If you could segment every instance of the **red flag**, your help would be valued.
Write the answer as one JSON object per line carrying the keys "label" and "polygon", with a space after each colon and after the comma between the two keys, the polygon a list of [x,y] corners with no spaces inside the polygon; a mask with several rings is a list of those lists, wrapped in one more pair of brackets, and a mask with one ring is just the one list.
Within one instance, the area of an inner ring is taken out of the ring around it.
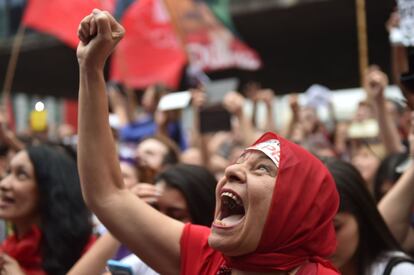
{"label": "red flag", "polygon": [[152,84],[161,83],[169,87],[174,88],[178,86],[182,70],[186,62],[186,55],[179,42],[172,25],[167,11],[162,1],[158,0],[140,0],[133,3],[125,13],[121,22],[126,30],[125,36],[118,46],[113,56],[111,76],[112,79],[123,83],[130,87],[139,88],[145,87]]}
{"label": "red flag", "polygon": [[71,47],[76,48],[79,41],[77,35],[77,31],[80,21],[95,8],[112,11],[114,4],[114,0],[29,0],[23,17],[23,24],[36,30],[50,34],[58,38]]}

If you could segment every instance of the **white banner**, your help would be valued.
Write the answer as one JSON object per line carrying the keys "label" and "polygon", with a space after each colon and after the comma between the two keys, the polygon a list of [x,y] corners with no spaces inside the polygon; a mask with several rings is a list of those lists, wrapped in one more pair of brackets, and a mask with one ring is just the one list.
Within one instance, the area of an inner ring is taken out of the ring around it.
{"label": "white banner", "polygon": [[402,36],[402,41],[401,41],[404,46],[414,46],[414,1],[412,0],[398,0],[398,6],[400,17],[400,28]]}

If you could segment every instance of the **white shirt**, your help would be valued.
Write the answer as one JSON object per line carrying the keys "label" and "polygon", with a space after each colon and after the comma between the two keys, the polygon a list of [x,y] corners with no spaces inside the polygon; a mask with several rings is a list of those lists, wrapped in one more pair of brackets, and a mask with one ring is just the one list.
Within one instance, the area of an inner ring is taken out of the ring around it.
{"label": "white shirt", "polygon": [[[383,275],[383,273],[390,259],[397,256],[400,257],[410,257],[405,254],[405,253],[398,251],[392,251],[394,252],[389,252],[382,256],[376,261],[372,264],[369,270],[370,271],[365,274],[368,275]],[[391,272],[391,275],[414,275],[414,264],[409,262],[401,262],[394,266]]]}

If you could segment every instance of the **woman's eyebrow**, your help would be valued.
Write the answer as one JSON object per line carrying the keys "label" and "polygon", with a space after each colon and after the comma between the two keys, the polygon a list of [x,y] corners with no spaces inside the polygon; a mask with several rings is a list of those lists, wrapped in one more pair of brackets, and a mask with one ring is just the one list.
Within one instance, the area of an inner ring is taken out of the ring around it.
{"label": "woman's eyebrow", "polygon": [[264,154],[260,154],[257,158],[256,160],[266,160],[270,162],[276,166],[272,160],[266,155],[263,153]]}
{"label": "woman's eyebrow", "polygon": [[243,152],[234,162],[234,163],[238,163],[240,161],[244,159],[247,153],[248,152]]}
{"label": "woman's eyebrow", "polygon": [[23,171],[30,172],[30,168],[27,166],[23,164],[20,164],[16,166],[16,169],[25,170]]}

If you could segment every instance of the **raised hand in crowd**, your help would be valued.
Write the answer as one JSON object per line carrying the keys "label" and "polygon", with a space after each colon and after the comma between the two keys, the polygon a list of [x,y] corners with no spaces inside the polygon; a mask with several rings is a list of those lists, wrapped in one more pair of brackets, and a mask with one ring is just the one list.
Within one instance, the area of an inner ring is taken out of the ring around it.
{"label": "raised hand in crowd", "polygon": [[384,94],[385,90],[389,83],[388,78],[385,73],[380,70],[378,66],[371,66],[371,67],[367,69],[364,80],[364,88],[367,94],[368,101],[369,100],[379,101],[384,100]]}
{"label": "raised hand in crowd", "polygon": [[302,129],[298,130],[300,117],[300,110],[299,99],[298,95],[294,94],[290,94],[292,95],[289,95],[289,105],[291,113],[291,118],[285,130],[284,136],[288,138],[289,139],[294,139],[296,143],[297,142],[302,141],[303,138],[298,139],[293,137],[296,131],[297,132],[302,132]]}
{"label": "raised hand in crowd", "polygon": [[226,95],[223,100],[223,105],[229,113],[230,112],[236,119],[237,117],[238,127],[233,127],[233,130],[236,136],[242,141],[243,145],[247,146],[247,145],[252,143],[255,139],[255,130],[251,120],[246,115],[244,111],[244,106],[246,100],[244,96],[237,92],[234,91],[227,94]]}
{"label": "raised hand in crowd", "polygon": [[135,108],[134,104],[135,104],[134,96],[132,96],[133,91],[129,91],[132,89],[124,89],[120,86],[114,83],[108,83],[107,88],[109,103],[113,113],[117,116],[119,125],[117,126],[121,128],[134,121],[135,119],[135,114],[134,110]]}
{"label": "raised hand in crowd", "polygon": [[261,89],[261,84],[257,82],[250,82],[248,83],[247,83],[244,89],[244,93],[243,93],[246,97],[246,98],[251,100],[252,104],[252,112],[251,121],[253,126],[256,127],[257,117],[258,103],[259,99],[258,96],[259,92]]}
{"label": "raised hand in crowd", "polygon": [[114,20],[108,12],[95,9],[93,13],[84,18],[81,22],[78,31],[78,36],[80,40],[77,50],[77,56],[79,65],[83,68],[99,70],[103,69],[106,61],[115,47],[124,35],[125,31],[123,27]]}
{"label": "raised hand in crowd", "polygon": [[275,114],[273,106],[274,106],[275,93],[273,90],[269,89],[263,89],[258,92],[257,99],[263,101],[266,107],[266,119],[265,117],[266,124],[264,129],[262,130],[267,131],[274,131],[276,130],[275,123]]}
{"label": "raised hand in crowd", "polygon": [[379,210],[391,231],[396,239],[405,250],[412,253],[414,250],[414,230],[412,226],[412,212],[414,208],[414,196],[413,192],[414,188],[414,111],[411,114],[411,128],[409,136],[409,161],[408,166],[403,174],[392,188],[391,190],[387,192],[378,205]]}
{"label": "raised hand in crowd", "polygon": [[223,106],[232,114],[239,118],[243,116],[244,115],[243,110],[245,102],[245,98],[239,93],[234,91],[229,93],[224,97],[223,102]]}
{"label": "raised hand in crowd", "polygon": [[385,73],[380,70],[377,66],[371,66],[367,71],[364,80],[364,87],[366,91],[368,100],[374,106],[374,113],[380,129],[379,133],[388,154],[404,152],[404,147],[403,147],[396,123],[387,108],[387,101],[384,94],[385,90],[388,85],[388,78]]}

